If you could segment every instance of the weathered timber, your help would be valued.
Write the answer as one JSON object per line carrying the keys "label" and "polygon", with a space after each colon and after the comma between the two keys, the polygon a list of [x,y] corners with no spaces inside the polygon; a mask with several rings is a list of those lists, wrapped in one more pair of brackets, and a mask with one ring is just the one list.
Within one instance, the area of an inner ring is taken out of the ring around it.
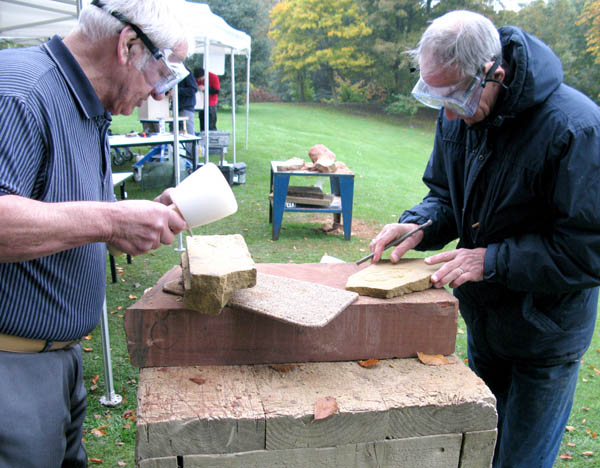
{"label": "weathered timber", "polygon": [[[383,467],[406,468],[454,468],[458,466],[460,453],[461,434],[397,440],[390,440],[325,448],[311,448],[270,451],[266,450],[222,455],[193,455],[181,457],[185,468],[305,468],[309,467],[330,468],[362,468]],[[153,464],[140,463],[140,468],[177,468],[176,457],[151,459]]]}
{"label": "weathered timber", "polygon": [[395,264],[386,259],[373,264],[349,277],[345,288],[363,295],[387,299],[430,288],[432,284],[430,279],[431,275],[439,269],[440,265],[426,265],[422,259],[402,259]]}
{"label": "weathered timber", "polygon": [[[302,328],[233,307],[226,307],[219,315],[204,315],[187,310],[181,298],[163,292],[163,285],[178,278],[179,270],[177,266],[165,274],[151,290],[125,312],[124,323],[131,363],[138,367],[305,362],[310,361],[336,361],[375,358],[414,357],[417,352],[448,355],[454,352],[457,321],[457,300],[444,289],[432,289],[386,300],[361,296],[323,328]],[[361,268],[352,263],[336,264],[256,264],[258,272],[322,284],[343,290],[348,277]]]}
{"label": "weathered timber", "polygon": [[[140,460],[184,456],[184,467],[196,466],[233,467],[284,466],[367,467],[377,460],[381,466],[488,468],[492,457],[496,421],[493,395],[456,356],[450,356],[448,365],[434,367],[426,366],[415,359],[382,360],[376,367],[366,369],[353,362],[327,363],[302,363],[286,373],[267,366],[203,366],[176,368],[146,368],[139,372],[136,458]],[[324,420],[314,421],[314,401],[323,396],[335,397],[339,410]],[[412,436],[396,437],[393,413],[410,413]],[[471,459],[470,464],[459,465],[460,447]],[[445,414],[434,425],[435,411]],[[481,432],[468,431],[473,427],[483,427]],[[389,398],[393,391],[400,392],[395,398]],[[280,460],[280,464],[270,464],[271,460]],[[463,444],[464,433],[470,435]],[[356,460],[350,456],[356,452]]]}
{"label": "weathered timber", "polygon": [[497,429],[490,430],[464,433],[463,439],[462,453],[459,468],[486,468],[491,466],[491,455],[493,455],[495,445],[497,437]]}
{"label": "weathered timber", "polygon": [[240,234],[233,235],[191,236],[186,237],[187,249],[182,255],[182,266],[184,290],[184,303],[187,308],[206,314],[218,314],[229,301],[233,292],[238,289],[251,287],[256,284],[256,269],[244,239]]}

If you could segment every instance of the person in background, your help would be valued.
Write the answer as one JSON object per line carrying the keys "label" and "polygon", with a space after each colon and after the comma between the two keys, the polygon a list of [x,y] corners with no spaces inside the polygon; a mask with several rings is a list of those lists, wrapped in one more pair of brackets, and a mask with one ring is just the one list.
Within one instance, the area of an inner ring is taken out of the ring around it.
{"label": "person in background", "polygon": [[187,117],[186,124],[186,134],[195,135],[194,124],[194,116],[195,118],[194,110],[196,106],[196,94],[198,91],[198,87],[195,79],[190,70],[186,68],[189,74],[178,84],[178,108],[180,117]]}
{"label": "person in background", "polygon": [[[208,114],[209,122],[209,130],[216,130],[217,114],[218,97],[220,90],[220,81],[218,75],[217,75],[209,71],[209,116]],[[201,67],[194,68],[194,76],[197,82],[198,89],[203,96],[204,90],[205,70]],[[204,132],[204,113],[200,113],[200,130]]]}
{"label": "person in background", "polygon": [[[198,91],[198,87],[195,79],[190,70],[186,67],[188,74],[178,85],[178,109],[180,117],[187,117],[185,124],[186,133],[190,135],[195,135],[194,125],[196,101],[196,94]],[[191,154],[193,143],[186,143],[187,152]]]}
{"label": "person in background", "polygon": [[459,308],[468,328],[468,365],[489,387],[497,399],[498,435],[493,462],[495,468],[549,468],[554,465],[572,405],[581,358],[591,342],[597,312],[600,266],[600,110],[591,100],[563,83],[562,63],[543,42],[515,27],[497,28],[484,16],[469,11],[453,11],[433,21],[412,53],[420,68],[420,78],[412,93],[423,104],[440,109],[433,149],[422,180],[430,190],[422,202],[402,214],[397,224],[386,225],[370,244],[376,262],[380,259],[385,245],[431,218],[433,225],[402,242],[389,255],[394,263],[410,249],[437,250],[458,237],[457,248],[425,258],[426,263],[440,266],[430,279],[437,289],[449,284],[459,301]]}
{"label": "person in background", "polygon": [[2,229],[0,243],[0,422],[0,468],[85,467],[88,461],[82,440],[86,403],[80,340],[99,324],[105,293],[107,246],[134,256],[173,242],[174,236],[186,228],[185,222],[170,205],[169,191],[160,195],[156,201],[138,200],[115,201],[107,136],[112,114],[129,114],[151,95],[159,101],[186,73],[181,63],[188,51],[177,9],[184,3],[178,0],[94,0],[82,10],[77,27],[63,40],[56,36],[39,47],[0,50],[0,222]]}

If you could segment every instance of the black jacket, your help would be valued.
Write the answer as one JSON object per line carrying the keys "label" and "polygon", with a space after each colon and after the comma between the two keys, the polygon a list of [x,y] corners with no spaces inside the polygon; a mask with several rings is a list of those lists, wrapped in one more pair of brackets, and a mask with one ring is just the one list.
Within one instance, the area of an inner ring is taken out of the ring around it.
{"label": "black jacket", "polygon": [[460,309],[473,337],[507,358],[550,364],[578,358],[586,351],[593,333],[600,280],[600,112],[597,106],[582,94],[564,84],[561,62],[544,43],[514,27],[500,28],[508,90],[502,92],[491,114],[484,121],[470,127],[461,120],[447,121],[442,110],[439,115],[433,151],[423,178],[430,191],[421,203],[401,216],[400,221],[422,223],[431,218],[434,223],[426,232],[419,250],[436,250],[459,237],[459,248],[486,247],[484,282],[468,282],[454,291],[460,302]]}
{"label": "black jacket", "polygon": [[179,111],[184,110],[194,110],[196,103],[196,94],[198,90],[198,87],[192,73],[189,73],[178,85],[178,107]]}

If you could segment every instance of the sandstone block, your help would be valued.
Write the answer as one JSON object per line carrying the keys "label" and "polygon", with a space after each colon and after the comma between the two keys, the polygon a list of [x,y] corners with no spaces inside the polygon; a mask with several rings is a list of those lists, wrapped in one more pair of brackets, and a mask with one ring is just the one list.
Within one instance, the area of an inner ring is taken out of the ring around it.
{"label": "sandstone block", "polygon": [[396,265],[384,259],[354,274],[348,278],[345,289],[357,292],[361,295],[387,299],[418,291],[422,291],[431,287],[431,275],[439,269],[440,265],[426,265],[423,259],[401,259]]}
{"label": "sandstone block", "polygon": [[229,301],[235,290],[252,287],[256,284],[257,274],[255,264],[251,257],[244,239],[240,234],[233,235],[191,236],[186,237],[187,249],[182,255],[182,265],[184,289],[184,303],[187,308],[195,310],[205,314],[218,314]]}

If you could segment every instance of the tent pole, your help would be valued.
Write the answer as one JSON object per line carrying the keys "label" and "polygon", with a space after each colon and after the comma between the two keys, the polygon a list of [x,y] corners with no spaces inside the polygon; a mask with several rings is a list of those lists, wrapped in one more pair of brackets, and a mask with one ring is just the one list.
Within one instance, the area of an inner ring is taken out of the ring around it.
{"label": "tent pole", "polygon": [[210,85],[208,67],[209,41],[206,37],[204,44],[204,55],[203,59],[204,77],[204,111],[203,115],[204,119],[204,139],[205,137],[204,148],[205,152],[204,154],[205,164],[208,164],[210,160],[209,157],[209,87]]}
{"label": "tent pole", "polygon": [[233,161],[234,165],[237,161],[236,148],[236,116],[235,81],[235,74],[234,55],[234,51],[231,47],[231,85],[232,107],[232,128],[233,150]]}
{"label": "tent pole", "polygon": [[248,130],[249,114],[250,92],[250,58],[251,60],[250,51],[247,54],[247,77],[246,83],[247,81],[246,98],[246,130],[245,149],[248,150]]}
{"label": "tent pole", "polygon": [[[172,112],[173,120],[172,124],[173,136],[173,163],[175,187],[180,183],[180,171],[179,148],[179,124],[178,101],[178,84],[176,84],[172,90]],[[174,249],[177,251],[184,251],[183,242],[183,237],[182,233],[178,233],[178,248]],[[166,95],[164,99],[167,99]]]}

